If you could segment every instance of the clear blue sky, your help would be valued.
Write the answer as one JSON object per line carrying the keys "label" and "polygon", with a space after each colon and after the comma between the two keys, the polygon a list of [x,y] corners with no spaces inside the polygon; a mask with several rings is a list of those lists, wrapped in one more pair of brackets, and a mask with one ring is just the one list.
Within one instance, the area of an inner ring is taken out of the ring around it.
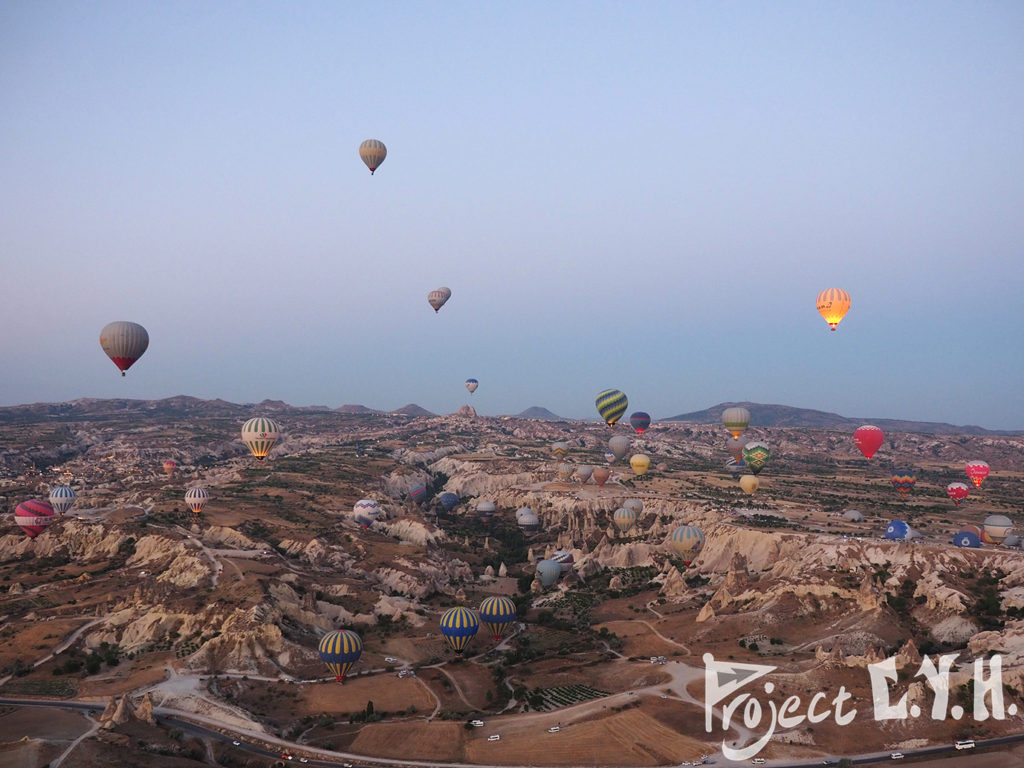
{"label": "clear blue sky", "polygon": [[[1024,429],[1024,5],[1018,2],[460,3],[43,2],[11,0],[0,5],[0,362],[0,404],[96,397],[155,398],[179,394],[246,402],[275,397],[297,405],[358,403],[389,409],[413,402],[443,413],[469,401],[485,414],[512,413],[538,403],[566,416],[593,416],[595,393],[616,386],[657,419],[731,399],[781,403],[865,417],[892,417]],[[151,348],[123,380],[98,346],[99,329],[117,319],[135,320],[149,329]],[[816,294],[828,286],[848,289],[854,308],[833,334],[814,308]],[[389,157],[372,178],[357,157],[358,143],[371,136],[386,142]],[[454,297],[436,316],[425,302],[428,290],[449,285]],[[462,384],[471,375],[481,383],[471,399]]]}

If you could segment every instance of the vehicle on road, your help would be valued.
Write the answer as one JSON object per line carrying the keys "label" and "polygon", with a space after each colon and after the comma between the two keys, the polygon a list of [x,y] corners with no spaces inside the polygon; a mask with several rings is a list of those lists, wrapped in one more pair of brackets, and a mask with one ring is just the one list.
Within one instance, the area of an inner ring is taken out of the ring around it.
{"label": "vehicle on road", "polygon": [[304,757],[303,757],[298,761],[301,763],[307,763],[309,762],[308,758]]}
{"label": "vehicle on road", "polygon": [[900,760],[904,759],[904,755],[900,752],[894,752],[890,754],[890,758],[893,760]]}
{"label": "vehicle on road", "polygon": [[556,733],[560,731],[560,726],[556,725],[548,728],[548,733]]}
{"label": "vehicle on road", "polygon": [[489,736],[488,737],[488,741],[492,742],[500,740],[500,734],[493,734]]}
{"label": "vehicle on road", "polygon": [[477,719],[470,721],[470,724],[475,727],[481,727],[485,724],[484,721]]}
{"label": "vehicle on road", "polygon": [[958,750],[973,749],[976,745],[974,740],[962,740],[955,742],[954,746]]}
{"label": "vehicle on road", "polygon": [[390,664],[395,663],[397,663],[398,659],[393,657],[385,657],[385,662]]}
{"label": "vehicle on road", "polygon": [[241,745],[240,741],[234,740],[233,739],[232,744],[235,746],[239,746]]}

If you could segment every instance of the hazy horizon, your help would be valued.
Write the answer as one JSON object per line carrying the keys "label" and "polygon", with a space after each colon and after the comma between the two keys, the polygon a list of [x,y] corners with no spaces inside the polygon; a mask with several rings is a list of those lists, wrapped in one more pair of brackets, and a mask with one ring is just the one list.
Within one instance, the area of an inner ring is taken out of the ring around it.
{"label": "hazy horizon", "polygon": [[[42,5],[21,0],[0,8],[0,258],[8,294],[2,306],[0,403],[61,402],[82,397],[156,399],[181,393],[245,403],[277,398],[293,405],[418,405],[443,414],[469,402],[483,413],[516,413],[537,404],[567,418],[595,418],[594,395],[614,386],[657,419],[731,400],[782,403],[846,415],[1024,430],[1024,322],[1013,301],[1024,292],[1024,101],[1024,5],[1006,2],[626,4],[282,4],[132,3]],[[150,348],[123,379],[98,346],[99,330],[112,320],[134,320],[149,329]],[[832,286],[849,291],[853,308],[833,334],[814,308],[818,292]],[[367,137],[383,140],[389,155],[372,178],[356,153]],[[435,315],[425,297],[441,284],[452,288],[452,299]],[[471,399],[462,384],[471,376],[481,383]]]}

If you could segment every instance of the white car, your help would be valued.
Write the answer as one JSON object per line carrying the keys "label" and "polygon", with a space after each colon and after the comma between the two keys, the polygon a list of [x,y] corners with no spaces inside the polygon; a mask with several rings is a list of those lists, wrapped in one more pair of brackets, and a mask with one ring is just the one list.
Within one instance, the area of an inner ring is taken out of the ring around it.
{"label": "white car", "polygon": [[974,749],[976,745],[974,740],[962,740],[955,742],[954,746],[958,750]]}
{"label": "white car", "polygon": [[470,721],[470,724],[475,727],[481,727],[485,725],[484,721],[477,719]]}
{"label": "white car", "polygon": [[904,759],[904,755],[900,752],[894,752],[890,754],[890,758],[893,760],[900,760]]}
{"label": "white car", "polygon": [[385,662],[390,664],[395,663],[397,663],[398,659],[393,657],[385,657]]}
{"label": "white car", "polygon": [[301,763],[307,763],[309,762],[308,758],[305,757],[301,757],[299,761]]}
{"label": "white car", "polygon": [[488,737],[488,742],[492,742],[500,740],[500,734],[493,734],[489,736]]}
{"label": "white car", "polygon": [[236,740],[233,740],[232,743],[235,746],[240,746],[241,744],[241,742]]}
{"label": "white car", "polygon": [[556,733],[560,731],[560,726],[556,725],[548,728],[548,733]]}

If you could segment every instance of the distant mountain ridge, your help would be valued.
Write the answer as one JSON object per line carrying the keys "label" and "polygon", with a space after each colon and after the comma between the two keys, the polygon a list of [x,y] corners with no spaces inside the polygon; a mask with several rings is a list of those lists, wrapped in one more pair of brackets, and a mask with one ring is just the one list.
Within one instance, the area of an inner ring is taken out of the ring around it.
{"label": "distant mountain ridge", "polygon": [[800,427],[818,429],[852,430],[864,424],[871,424],[885,430],[931,434],[959,434],[980,435],[987,434],[1016,435],[1024,433],[1011,430],[991,430],[973,425],[959,426],[945,423],[877,418],[851,418],[824,411],[773,404],[763,404],[748,402],[724,402],[706,409],[657,420],[664,422],[677,422],[701,424],[720,424],[724,409],[740,405],[751,411],[751,425],[771,427]]}
{"label": "distant mountain ridge", "polygon": [[565,421],[566,419],[545,408],[538,406],[532,406],[519,413],[514,415],[513,418],[533,419],[540,420]]}

